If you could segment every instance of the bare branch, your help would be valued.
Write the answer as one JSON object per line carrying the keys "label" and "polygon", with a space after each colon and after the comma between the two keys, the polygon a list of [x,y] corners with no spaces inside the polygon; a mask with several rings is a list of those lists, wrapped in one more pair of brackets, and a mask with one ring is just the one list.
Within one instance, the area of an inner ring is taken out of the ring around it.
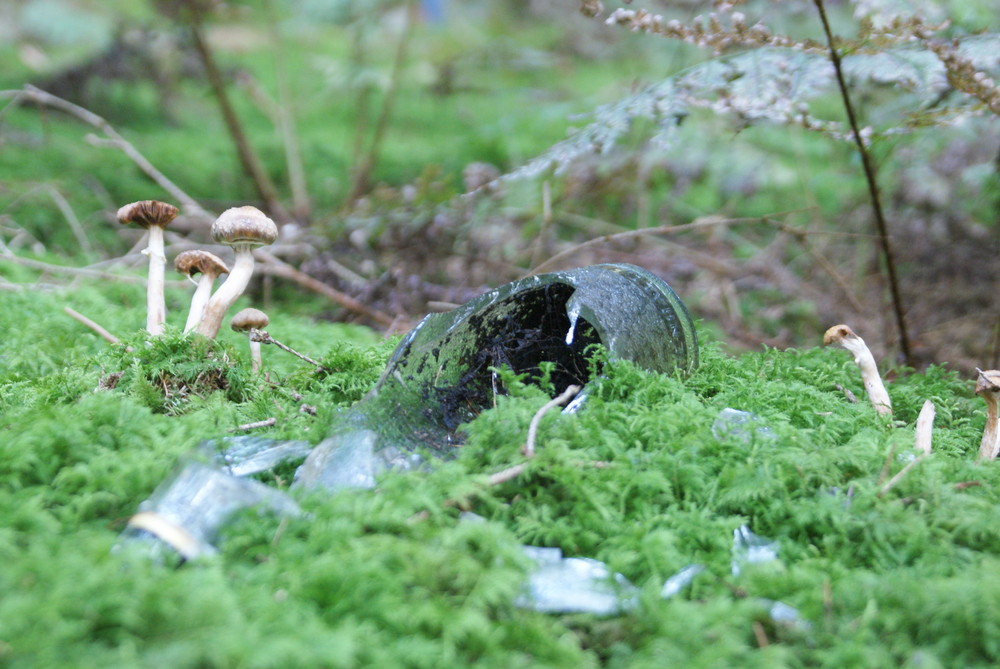
{"label": "bare branch", "polygon": [[912,357],[902,301],[896,271],[896,266],[877,183],[874,163],[869,153],[858,123],[842,69],[841,58],[836,46],[825,11],[823,0],[813,0],[819,14],[827,41],[831,61],[835,70],[836,78],[855,142],[861,157],[874,215],[881,243],[892,300],[893,309],[900,341],[900,347],[906,364],[912,366]]}
{"label": "bare branch", "polygon": [[384,326],[392,325],[395,320],[384,313],[366,306],[355,299],[325,284],[279,259],[266,251],[258,249],[253,253],[262,263],[260,270],[265,273],[291,280],[311,290],[327,297],[344,308],[364,316]]}
{"label": "bare branch", "polygon": [[64,310],[68,315],[94,331],[103,338],[110,343],[115,344],[119,343],[119,339],[104,328],[95,322],[67,306]]}
{"label": "bare branch", "polygon": [[60,110],[100,130],[108,139],[103,141],[108,141],[121,150],[153,181],[164,190],[185,209],[189,215],[213,219],[210,215],[196,202],[158,170],[131,144],[120,135],[104,118],[82,107],[26,83],[23,89],[0,91],[0,97],[13,97],[12,103],[24,101],[33,102]]}
{"label": "bare branch", "polygon": [[232,431],[245,431],[263,428],[272,426],[276,424],[277,420],[274,416],[263,420],[239,425],[229,430]]}
{"label": "bare branch", "polygon": [[529,425],[526,443],[522,451],[526,457],[533,457],[535,452],[535,445],[538,427],[543,416],[554,407],[563,405],[580,391],[580,386],[574,385],[570,385],[561,394],[544,405],[539,409],[533,417]]}

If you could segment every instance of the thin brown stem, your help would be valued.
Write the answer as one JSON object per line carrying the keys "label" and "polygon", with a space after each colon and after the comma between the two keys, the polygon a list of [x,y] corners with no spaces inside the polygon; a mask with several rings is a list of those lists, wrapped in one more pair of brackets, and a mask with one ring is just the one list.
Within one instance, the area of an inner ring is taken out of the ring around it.
{"label": "thin brown stem", "polygon": [[603,235],[570,247],[552,256],[545,261],[531,269],[526,275],[532,275],[544,272],[554,267],[563,259],[590,247],[644,236],[675,233],[719,225],[734,225],[742,223],[763,222],[763,218],[730,218],[706,217],[687,224],[674,225],[670,224],[657,227],[625,231],[620,233]]}
{"label": "thin brown stem", "polygon": [[525,445],[523,449],[524,455],[530,458],[534,456],[538,427],[543,416],[554,407],[563,405],[580,391],[580,386],[574,385],[569,385],[561,394],[544,405],[537,411],[530,422]]}
{"label": "thin brown stem", "polygon": [[367,190],[372,172],[377,162],[382,142],[402,79],[402,74],[410,40],[416,23],[417,5],[416,0],[406,0],[406,20],[398,43],[388,86],[374,128],[372,138],[365,157],[355,171],[349,201],[355,201]]}
{"label": "thin brown stem", "polygon": [[911,365],[912,359],[910,346],[896,271],[896,265],[884,216],[873,162],[864,142],[842,70],[841,57],[836,47],[826,14],[823,0],[814,0],[821,20],[835,74],[856,145],[860,154],[882,248],[892,299],[893,308],[900,340],[900,347],[906,364]]}
{"label": "thin brown stem", "polygon": [[[21,257],[14,255],[0,254],[0,261],[8,261],[23,266],[49,273],[61,274],[128,283],[139,283],[147,281],[146,277],[126,274],[118,274],[96,270],[58,265]],[[186,281],[172,281],[165,284],[171,287],[182,287],[186,285]]]}
{"label": "thin brown stem", "polygon": [[496,486],[508,481],[512,480],[521,474],[527,468],[527,463],[519,463],[491,475],[488,480],[488,486]]}
{"label": "thin brown stem", "polygon": [[[354,136],[352,144],[351,159],[351,165],[360,165],[363,156],[365,140],[368,132],[372,91],[373,84],[367,80],[361,79],[362,82],[357,91],[357,98],[354,104],[355,116]],[[360,20],[356,23],[353,35],[351,58],[351,66],[355,72],[361,72],[367,65],[366,32],[365,22]]]}
{"label": "thin brown stem", "polygon": [[278,16],[272,0],[265,3],[271,23],[272,40],[274,45],[273,55],[278,96],[277,115],[278,127],[284,147],[288,177],[292,198],[292,210],[297,220],[304,221],[309,217],[310,207],[305,171],[296,129],[293,98],[289,81],[289,73],[285,57],[285,45]]}
{"label": "thin brown stem", "polygon": [[94,321],[84,316],[78,312],[67,306],[68,307],[64,307],[64,312],[68,315],[89,328],[110,343],[115,344],[119,343],[119,339]]}
{"label": "thin brown stem", "polygon": [[291,280],[308,289],[327,297],[344,308],[366,317],[384,326],[394,325],[394,319],[382,312],[368,307],[357,300],[325,284],[279,259],[266,251],[258,249],[253,252],[262,264],[257,268],[263,273],[282,277]]}
{"label": "thin brown stem", "polygon": [[242,424],[230,429],[230,431],[245,431],[270,427],[277,423],[277,418],[272,417],[259,421]]}
{"label": "thin brown stem", "polygon": [[273,338],[269,333],[263,330],[255,329],[250,329],[249,336],[251,342],[256,342],[266,344],[272,344],[285,351],[296,356],[320,369],[323,369],[322,364],[303,354],[296,351],[290,347]]}
{"label": "thin brown stem", "polygon": [[53,108],[68,114],[98,129],[106,136],[108,141],[121,150],[153,181],[169,194],[174,201],[179,202],[187,214],[209,220],[213,218],[202,207],[158,170],[131,144],[127,141],[102,117],[84,108],[28,84],[23,89],[0,91],[0,97],[14,97],[12,103],[22,101],[33,102],[41,106]]}
{"label": "thin brown stem", "polygon": [[242,125],[230,101],[222,74],[215,60],[214,54],[204,35],[200,10],[196,1],[189,1],[185,3],[190,12],[190,19],[187,26],[191,33],[195,47],[225,122],[228,131],[235,145],[239,159],[246,173],[252,181],[269,214],[281,221],[286,221],[290,218],[280,202],[276,188],[265,170],[259,158],[247,138]]}

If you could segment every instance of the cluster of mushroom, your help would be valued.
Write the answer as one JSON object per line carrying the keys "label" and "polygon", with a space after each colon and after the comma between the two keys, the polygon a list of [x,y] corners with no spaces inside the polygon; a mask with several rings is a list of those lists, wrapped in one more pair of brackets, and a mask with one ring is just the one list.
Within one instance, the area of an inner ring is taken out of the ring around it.
{"label": "cluster of mushroom", "polygon": [[[211,229],[212,238],[218,243],[230,246],[234,252],[234,262],[231,270],[218,256],[206,251],[198,250],[185,251],[176,257],[174,267],[193,281],[200,274],[184,328],[185,333],[193,330],[211,339],[217,335],[227,311],[245,290],[252,276],[254,267],[253,248],[271,244],[277,239],[278,231],[274,222],[255,207],[243,206],[226,210],[214,222]],[[147,289],[147,331],[154,335],[162,334],[166,315],[164,292],[164,271],[166,260],[164,249],[164,230],[178,214],[178,209],[172,205],[154,200],[146,200],[125,205],[116,213],[120,223],[137,225],[148,231],[148,247],[143,253],[149,257],[149,269]],[[260,366],[259,342],[253,355],[255,372]],[[215,280],[224,274],[229,275],[213,294],[212,290]]]}
{"label": "cluster of mushroom", "polygon": [[[824,345],[836,345],[850,352],[859,368],[865,390],[872,405],[880,415],[892,416],[892,403],[883,383],[872,354],[862,338],[857,335],[848,325],[840,324],[830,328],[825,332],[823,340]],[[1000,456],[1000,370],[977,370],[979,374],[975,391],[986,403],[986,421],[978,455],[978,462],[993,460]]]}

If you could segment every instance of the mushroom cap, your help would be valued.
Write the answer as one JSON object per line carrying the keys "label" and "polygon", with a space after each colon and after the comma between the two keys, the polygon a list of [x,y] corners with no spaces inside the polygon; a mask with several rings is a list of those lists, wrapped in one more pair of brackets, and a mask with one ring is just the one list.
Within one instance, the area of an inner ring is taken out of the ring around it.
{"label": "mushroom cap", "polygon": [[117,219],[122,225],[134,224],[147,229],[152,226],[165,228],[178,215],[179,209],[171,204],[154,200],[145,200],[131,203],[120,208],[117,213]]}
{"label": "mushroom cap", "polygon": [[257,208],[250,206],[244,206],[228,209],[219,216],[213,224],[211,230],[212,237],[216,242],[232,246],[239,244],[246,244],[256,246],[272,244],[277,238],[278,232],[276,224]]}
{"label": "mushroom cap", "polygon": [[202,250],[189,250],[181,253],[175,258],[174,266],[177,271],[190,277],[198,273],[210,275],[214,277],[222,274],[229,273],[229,269],[222,259],[210,252]]}
{"label": "mushroom cap", "polygon": [[254,308],[246,308],[235,314],[231,320],[231,327],[234,331],[241,332],[245,332],[251,329],[258,329],[268,326],[269,320],[266,314],[259,310]]}
{"label": "mushroom cap", "polygon": [[1000,370],[977,370],[979,374],[975,391],[978,394],[982,395],[987,392],[994,393],[1000,391]]}
{"label": "mushroom cap", "polygon": [[823,345],[827,345],[836,344],[843,345],[844,340],[853,338],[859,339],[858,335],[846,324],[839,324],[830,328],[824,333],[823,340]]}

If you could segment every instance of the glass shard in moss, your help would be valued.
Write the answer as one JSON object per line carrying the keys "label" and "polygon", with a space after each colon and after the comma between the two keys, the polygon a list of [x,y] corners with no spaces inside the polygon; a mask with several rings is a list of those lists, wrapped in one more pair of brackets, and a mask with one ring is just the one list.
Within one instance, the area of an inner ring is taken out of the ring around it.
{"label": "glass shard in moss", "polygon": [[667,283],[642,268],[626,264],[604,264],[524,278],[497,288],[448,313],[428,315],[401,341],[376,387],[339,422],[332,437],[315,449],[300,474],[312,471],[303,484],[324,479],[313,469],[329,452],[374,438],[374,454],[384,466],[409,468],[413,464],[407,454],[426,446],[444,456],[460,441],[457,428],[494,404],[496,395],[505,392],[495,370],[505,366],[534,380],[542,377],[541,363],[551,363],[548,377],[558,394],[570,385],[585,385],[591,378],[590,347],[601,344],[611,357],[630,360],[651,371],[691,373],[698,365],[698,348],[692,320],[680,299]]}

